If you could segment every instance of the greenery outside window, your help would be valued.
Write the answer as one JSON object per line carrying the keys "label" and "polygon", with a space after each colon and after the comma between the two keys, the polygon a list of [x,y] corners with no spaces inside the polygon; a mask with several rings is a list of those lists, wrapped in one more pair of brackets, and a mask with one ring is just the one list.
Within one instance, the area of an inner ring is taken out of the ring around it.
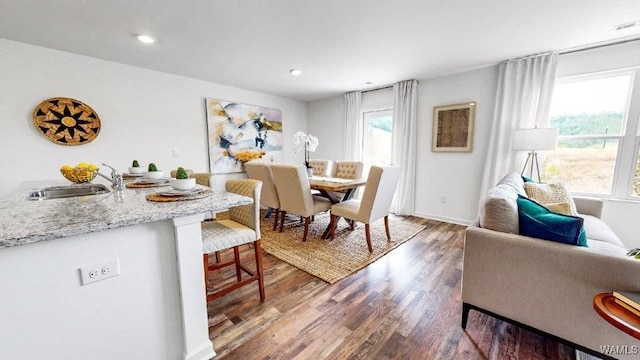
{"label": "greenery outside window", "polygon": [[393,120],[393,109],[382,109],[384,110],[364,111],[363,116],[363,160],[367,168],[371,165],[387,165],[391,163],[392,140]]}
{"label": "greenery outside window", "polygon": [[566,181],[569,188],[573,193],[593,194],[616,197],[627,197],[640,195],[640,170],[638,160],[639,146],[640,96],[640,70],[636,68],[558,79],[555,86],[550,115],[550,126],[559,128],[558,149],[545,152],[542,173],[543,181]]}

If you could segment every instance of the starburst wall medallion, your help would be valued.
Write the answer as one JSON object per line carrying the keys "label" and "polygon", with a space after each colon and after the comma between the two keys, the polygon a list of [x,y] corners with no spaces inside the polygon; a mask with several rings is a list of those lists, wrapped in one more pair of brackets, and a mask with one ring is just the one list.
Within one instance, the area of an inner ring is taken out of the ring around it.
{"label": "starburst wall medallion", "polygon": [[90,142],[96,138],[99,133],[101,125],[99,118],[93,109],[81,101],[69,98],[56,97],[48,99],[39,104],[34,110],[33,115],[33,122],[37,129],[44,134],[47,138],[55,143],[62,145],[81,145]]}

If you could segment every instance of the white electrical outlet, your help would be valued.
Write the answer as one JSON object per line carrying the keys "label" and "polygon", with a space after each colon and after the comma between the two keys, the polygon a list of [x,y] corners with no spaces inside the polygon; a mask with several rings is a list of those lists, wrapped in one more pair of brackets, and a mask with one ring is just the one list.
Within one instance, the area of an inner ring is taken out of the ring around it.
{"label": "white electrical outlet", "polygon": [[119,261],[118,259],[104,263],[87,266],[80,268],[81,277],[82,285],[87,285],[95,282],[121,275],[120,274]]}

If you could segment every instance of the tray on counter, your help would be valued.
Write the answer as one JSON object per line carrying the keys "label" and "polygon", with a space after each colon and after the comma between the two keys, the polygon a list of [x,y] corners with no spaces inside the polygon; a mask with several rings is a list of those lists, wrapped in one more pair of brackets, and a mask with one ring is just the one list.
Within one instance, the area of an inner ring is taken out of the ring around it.
{"label": "tray on counter", "polygon": [[177,195],[172,194],[170,195],[164,195],[163,192],[152,193],[147,195],[146,198],[148,201],[159,202],[167,202],[184,201],[202,199],[213,195],[213,191],[207,189],[193,194]]}

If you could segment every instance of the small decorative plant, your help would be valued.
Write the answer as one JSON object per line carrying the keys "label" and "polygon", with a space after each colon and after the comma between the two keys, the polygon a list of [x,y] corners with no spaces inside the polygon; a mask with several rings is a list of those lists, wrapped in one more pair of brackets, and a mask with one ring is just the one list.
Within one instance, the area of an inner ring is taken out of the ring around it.
{"label": "small decorative plant", "polygon": [[140,167],[139,162],[137,160],[133,160],[132,165],[132,167]]}
{"label": "small decorative plant", "polygon": [[188,179],[188,175],[186,171],[183,167],[179,167],[177,170],[176,175],[176,179]]}
{"label": "small decorative plant", "polygon": [[155,163],[150,163],[148,166],[148,171],[151,172],[158,171],[157,167]]}
{"label": "small decorative plant", "polygon": [[306,167],[308,168],[312,167],[309,164],[309,152],[314,152],[319,144],[318,140],[315,136],[311,135],[306,135],[304,132],[300,131],[294,135],[294,152],[297,153],[301,150],[304,150],[305,157],[304,162]]}

